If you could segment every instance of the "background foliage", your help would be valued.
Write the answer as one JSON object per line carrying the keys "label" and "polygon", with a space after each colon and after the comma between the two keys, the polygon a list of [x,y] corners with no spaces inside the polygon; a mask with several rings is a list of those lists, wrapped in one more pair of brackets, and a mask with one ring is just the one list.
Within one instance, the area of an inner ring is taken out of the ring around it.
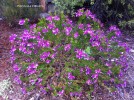
{"label": "background foliage", "polygon": [[[24,18],[28,18],[33,19],[37,18],[38,15],[40,11],[40,7],[19,7],[16,5],[24,5],[28,6],[28,1],[26,0],[1,0],[0,3],[1,8],[2,10],[2,14],[8,22],[13,22],[19,19]],[[34,0],[32,3],[32,5],[38,4],[36,0]]]}
{"label": "background foliage", "polygon": [[134,23],[133,18],[134,20],[134,0],[86,0],[78,2],[78,0],[67,0],[63,2],[63,0],[54,0],[54,2],[53,2],[56,6],[57,7],[59,8],[59,12],[61,12],[61,11],[70,13],[70,11],[72,11],[71,14],[73,15],[74,12],[73,11],[79,8],[83,7],[87,9],[90,9],[95,15],[96,13],[97,18],[99,18],[103,23],[107,23],[108,25],[113,24],[117,24],[123,27],[123,28],[127,26],[128,27],[133,28],[134,24],[132,23]]}

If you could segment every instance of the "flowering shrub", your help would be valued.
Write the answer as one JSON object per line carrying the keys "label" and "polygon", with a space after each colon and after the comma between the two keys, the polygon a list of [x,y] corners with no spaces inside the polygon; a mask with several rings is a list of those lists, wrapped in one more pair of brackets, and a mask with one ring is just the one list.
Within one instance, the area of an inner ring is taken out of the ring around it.
{"label": "flowering shrub", "polygon": [[[107,30],[103,28],[103,24],[88,10],[84,11],[84,9],[79,9],[75,16],[80,19],[74,24],[68,17],[61,14],[61,16],[50,16],[45,19],[40,19],[39,23],[31,25],[29,29],[25,29],[22,34],[18,35],[14,34],[10,36],[10,42],[13,44],[11,50],[11,62],[13,65],[14,70],[19,75],[15,77],[15,82],[19,84],[23,84],[23,92],[30,91],[37,89],[45,94],[49,92],[54,95],[65,96],[77,97],[88,94],[91,94],[97,84],[101,86],[105,87],[113,91],[115,90],[116,86],[124,86],[125,82],[121,81],[122,73],[127,67],[126,59],[125,54],[128,49],[127,45],[118,41],[117,37],[121,36],[121,32],[116,26],[112,26]],[[27,23],[26,21],[22,20],[20,22],[21,25]]]}

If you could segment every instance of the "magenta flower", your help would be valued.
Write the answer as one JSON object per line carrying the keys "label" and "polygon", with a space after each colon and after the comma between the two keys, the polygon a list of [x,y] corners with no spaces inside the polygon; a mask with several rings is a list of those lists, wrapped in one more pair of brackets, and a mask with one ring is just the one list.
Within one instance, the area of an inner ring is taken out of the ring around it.
{"label": "magenta flower", "polygon": [[99,47],[100,46],[100,42],[98,41],[93,41],[92,44],[93,47]]}
{"label": "magenta flower", "polygon": [[68,75],[68,79],[70,80],[74,80],[75,78],[75,76],[71,75],[73,74],[69,72]]}
{"label": "magenta flower", "polygon": [[59,21],[61,19],[57,16],[53,16],[53,19],[57,21]]}
{"label": "magenta flower", "polygon": [[91,73],[91,69],[88,67],[86,67],[86,75],[89,75]]}
{"label": "magenta flower", "polygon": [[14,81],[15,83],[20,84],[23,82],[20,80],[20,76],[15,76]]}
{"label": "magenta flower", "polygon": [[79,49],[76,49],[75,53],[76,51],[76,58],[80,59],[85,58],[89,57],[88,56],[88,54],[86,54],[83,50]]}
{"label": "magenta flower", "polygon": [[73,25],[73,24],[72,20],[71,20],[67,18],[66,20],[67,21],[65,22],[71,26]]}
{"label": "magenta flower", "polygon": [[89,78],[86,82],[86,84],[91,85],[92,83],[90,79]]}
{"label": "magenta flower", "polygon": [[17,36],[16,34],[12,34],[9,38],[9,40],[12,44],[13,43]]}
{"label": "magenta flower", "polygon": [[71,44],[66,44],[68,45],[65,45],[64,49],[65,51],[69,51],[71,48]]}
{"label": "magenta flower", "polygon": [[35,73],[38,66],[38,64],[36,63],[32,63],[28,66],[27,70],[29,75],[30,75]]}
{"label": "magenta flower", "polygon": [[76,17],[79,17],[83,15],[84,13],[84,8],[80,9],[76,12]]}
{"label": "magenta flower", "polygon": [[19,68],[17,64],[14,64],[13,67],[14,71],[16,72],[20,71],[20,66]]}
{"label": "magenta flower", "polygon": [[46,47],[46,48],[50,47],[50,42],[46,40],[42,39],[38,39],[37,41],[38,45],[38,47],[44,47],[42,48]]}
{"label": "magenta flower", "polygon": [[21,90],[22,94],[26,94],[26,88],[22,87],[24,88],[21,88]]}
{"label": "magenta flower", "polygon": [[120,36],[121,35],[121,31],[119,30],[118,30],[115,32],[116,36]]}
{"label": "magenta flower", "polygon": [[50,29],[50,30],[55,28],[55,24],[53,23],[51,23],[47,25],[47,28]]}
{"label": "magenta flower", "polygon": [[108,70],[107,73],[109,76],[113,73],[112,72],[111,70]]}
{"label": "magenta flower", "polygon": [[50,53],[51,52],[44,52],[40,55],[40,59],[43,60],[44,60],[49,57]]}
{"label": "magenta flower", "polygon": [[116,27],[118,26],[112,25],[114,26],[110,26],[109,30],[112,31],[114,31],[116,36],[120,36],[121,34],[121,30],[120,32],[119,28]]}
{"label": "magenta flower", "polygon": [[10,52],[11,54],[15,54],[13,53],[17,50],[15,46],[12,46]]}
{"label": "magenta flower", "polygon": [[74,32],[74,38],[78,38],[79,35],[77,31],[75,34]]}
{"label": "magenta flower", "polygon": [[40,83],[44,80],[42,78],[38,78],[37,81],[37,83]]}
{"label": "magenta flower", "polygon": [[46,19],[47,21],[52,22],[53,18],[52,16],[48,16]]}
{"label": "magenta flower", "polygon": [[43,33],[47,33],[48,31],[48,29],[47,28],[43,28],[42,31]]}
{"label": "magenta flower", "polygon": [[35,84],[35,80],[31,79],[29,82],[33,85]]}
{"label": "magenta flower", "polygon": [[83,30],[84,29],[84,25],[83,24],[79,24],[78,27],[78,28]]}
{"label": "magenta flower", "polygon": [[85,71],[84,70],[83,68],[80,68],[80,72],[81,74]]}
{"label": "magenta flower", "polygon": [[94,36],[94,31],[90,28],[89,28],[85,30],[83,34],[86,35],[86,34],[90,34],[90,36]]}
{"label": "magenta flower", "polygon": [[91,76],[93,79],[99,78],[98,77],[98,73],[96,73]]}
{"label": "magenta flower", "polygon": [[62,90],[58,92],[58,95],[61,96],[64,94],[64,90]]}
{"label": "magenta flower", "polygon": [[97,74],[101,73],[101,69],[96,69],[95,72]]}
{"label": "magenta flower", "polygon": [[59,29],[57,28],[56,28],[52,30],[53,34],[57,35],[59,33]]}
{"label": "magenta flower", "polygon": [[50,60],[49,60],[44,61],[48,64],[52,61]]}
{"label": "magenta flower", "polygon": [[56,54],[56,53],[55,53],[50,56],[53,60],[55,58]]}
{"label": "magenta flower", "polygon": [[66,27],[65,29],[65,33],[67,36],[70,35],[70,34],[72,30],[72,28],[70,27]]}
{"label": "magenta flower", "polygon": [[22,18],[19,22],[19,25],[24,25],[25,24],[25,20],[23,19]]}

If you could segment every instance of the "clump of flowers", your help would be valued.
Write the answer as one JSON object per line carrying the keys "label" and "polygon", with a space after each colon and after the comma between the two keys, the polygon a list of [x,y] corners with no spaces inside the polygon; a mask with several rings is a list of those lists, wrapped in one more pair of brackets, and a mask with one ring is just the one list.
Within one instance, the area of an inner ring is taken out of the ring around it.
{"label": "clump of flowers", "polygon": [[[13,65],[14,71],[19,75],[15,77],[16,83],[24,85],[23,90],[27,91],[31,91],[37,89],[44,93],[44,94],[51,93],[54,95],[64,96],[66,95],[76,97],[81,96],[84,94],[90,94],[93,92],[96,85],[104,86],[111,89],[112,92],[118,85],[123,86],[124,82],[121,79],[122,71],[127,68],[127,66],[125,54],[128,49],[127,45],[122,43],[116,39],[117,36],[121,36],[121,32],[116,26],[112,26],[106,31],[104,31],[103,24],[88,10],[84,11],[84,9],[80,9],[76,14],[79,19],[75,25],[70,19],[62,14],[59,16],[50,16],[45,19],[41,19],[39,23],[30,26],[29,29],[25,29],[21,35],[14,34],[10,36],[10,41],[12,44],[11,53],[10,51],[11,57],[11,62]],[[23,25],[25,21],[21,20],[19,24]]]}

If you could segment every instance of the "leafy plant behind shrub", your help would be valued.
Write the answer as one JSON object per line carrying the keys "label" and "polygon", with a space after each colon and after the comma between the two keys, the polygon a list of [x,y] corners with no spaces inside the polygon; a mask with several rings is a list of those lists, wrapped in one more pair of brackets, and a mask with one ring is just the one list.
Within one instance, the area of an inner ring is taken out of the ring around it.
{"label": "leafy plant behind shrub", "polygon": [[[2,8],[2,14],[6,19],[8,22],[13,22],[19,19],[24,18],[28,18],[33,19],[37,18],[38,14],[40,13],[41,9],[40,7],[28,7],[28,3],[27,0],[2,0],[0,4],[0,5]],[[33,5],[35,5],[34,3],[33,1]]]}
{"label": "leafy plant behind shrub", "polygon": [[134,0],[82,0],[80,3],[80,0],[54,0],[53,2],[58,9],[59,9],[58,12],[64,11],[62,12],[67,12],[73,16],[75,11],[76,10],[78,6],[85,7],[86,9],[90,9],[96,16],[99,19],[104,23],[105,23],[109,25],[114,24],[119,25],[123,28],[127,26],[126,25],[133,28],[133,24],[131,22],[134,17]]}
{"label": "leafy plant behind shrub", "polygon": [[52,1],[55,5],[55,8],[58,9],[54,12],[57,14],[61,14],[59,13],[64,12],[65,13],[73,16],[75,11],[75,8],[74,10],[75,6],[83,6],[83,4],[85,0],[54,0]]}
{"label": "leafy plant behind shrub", "polygon": [[[104,30],[103,24],[92,14],[90,10],[83,11],[85,9],[81,9],[75,14],[79,19],[75,25],[66,15],[65,17],[63,13],[59,16],[50,16],[45,19],[40,19],[39,23],[30,26],[29,29],[25,29],[23,33],[19,37],[15,34],[10,36],[10,41],[12,44],[11,53],[10,51],[11,57],[11,62],[13,65],[14,71],[18,73],[14,81],[19,84],[23,84],[23,92],[34,91],[32,90],[37,89],[45,94],[50,93],[56,96],[67,96],[73,98],[84,96],[88,94],[92,94],[95,89],[97,85],[102,86],[110,90],[110,91],[114,91],[117,87],[121,86],[125,86],[126,83],[121,80],[122,72],[126,70],[127,66],[127,58],[125,54],[128,50],[127,45],[118,41],[117,37],[121,36],[121,31],[115,26],[111,26],[108,30]],[[24,25],[28,20],[20,20],[19,24]]]}
{"label": "leafy plant behind shrub", "polygon": [[118,24],[119,22],[121,23],[123,21],[128,21],[134,18],[134,1],[132,0],[97,0],[95,1],[91,4],[91,2],[92,1],[87,1],[90,2],[91,6],[90,4],[90,7],[89,7],[91,10],[92,11],[96,14],[97,18],[99,18],[101,21],[106,22],[109,24],[109,23],[112,24]]}

